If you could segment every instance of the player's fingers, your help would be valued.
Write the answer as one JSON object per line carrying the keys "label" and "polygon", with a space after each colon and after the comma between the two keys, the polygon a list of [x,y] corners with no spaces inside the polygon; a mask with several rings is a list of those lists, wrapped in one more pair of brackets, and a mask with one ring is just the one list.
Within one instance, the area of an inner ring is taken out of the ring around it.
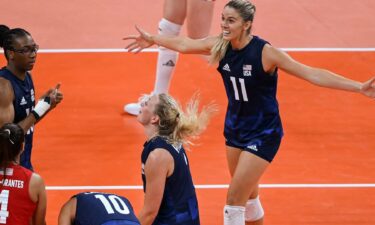
{"label": "player's fingers", "polygon": [[50,89],[42,96],[44,97],[49,95],[56,89]]}
{"label": "player's fingers", "polygon": [[140,33],[142,33],[140,34],[144,33],[144,31],[136,25],[135,26],[136,30]]}
{"label": "player's fingers", "polygon": [[62,83],[57,83],[57,85],[55,87],[56,91],[57,90],[60,88],[61,84]]}
{"label": "player's fingers", "polygon": [[140,47],[139,46],[138,50],[135,51],[135,53],[138,53],[144,49]]}
{"label": "player's fingers", "polygon": [[125,37],[121,40],[128,40],[135,39],[140,35],[130,35]]}
{"label": "player's fingers", "polygon": [[138,42],[133,42],[129,44],[124,48],[128,49],[133,47],[138,44],[136,43]]}
{"label": "player's fingers", "polygon": [[370,84],[373,84],[370,86],[375,87],[375,77],[374,77],[370,80]]}
{"label": "player's fingers", "polygon": [[128,47],[128,52],[135,52],[135,51],[138,47],[139,46],[134,46],[129,48]]}

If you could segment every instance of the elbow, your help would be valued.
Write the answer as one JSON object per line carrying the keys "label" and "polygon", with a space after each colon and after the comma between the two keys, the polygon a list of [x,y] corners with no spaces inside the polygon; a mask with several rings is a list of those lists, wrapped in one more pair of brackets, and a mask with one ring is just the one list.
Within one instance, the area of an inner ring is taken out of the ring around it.
{"label": "elbow", "polygon": [[157,216],[158,210],[156,209],[151,209],[147,211],[146,210],[145,215],[146,217],[151,219],[153,221],[156,216]]}
{"label": "elbow", "polygon": [[158,211],[157,209],[147,209],[149,210],[144,210],[140,213],[139,218],[140,221],[142,225],[145,225],[152,224],[152,223],[155,219],[157,215]]}

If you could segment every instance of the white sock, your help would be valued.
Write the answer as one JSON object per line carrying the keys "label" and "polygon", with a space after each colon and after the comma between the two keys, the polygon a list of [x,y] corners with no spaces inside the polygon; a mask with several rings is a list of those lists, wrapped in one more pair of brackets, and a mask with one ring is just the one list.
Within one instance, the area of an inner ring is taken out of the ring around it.
{"label": "white sock", "polygon": [[[178,53],[174,51],[167,49],[163,47],[159,47],[158,60],[157,62],[156,77],[154,88],[154,94],[164,93],[168,93],[170,83],[178,57]],[[163,18],[159,23],[159,34],[173,36],[179,35],[181,29],[181,25],[173,23]]]}
{"label": "white sock", "polygon": [[245,207],[239,206],[235,206],[225,205],[224,210],[224,225],[245,225]]}

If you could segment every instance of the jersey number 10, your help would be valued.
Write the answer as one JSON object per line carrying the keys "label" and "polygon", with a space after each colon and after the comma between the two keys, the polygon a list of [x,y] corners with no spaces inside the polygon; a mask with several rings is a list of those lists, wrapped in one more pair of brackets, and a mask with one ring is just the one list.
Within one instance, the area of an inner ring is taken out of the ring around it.
{"label": "jersey number 10", "polygon": [[129,214],[130,212],[128,207],[124,201],[120,198],[118,196],[112,195],[106,196],[98,194],[94,196],[101,201],[106,210],[108,214],[113,214],[115,213],[114,209],[115,211],[121,214]]}

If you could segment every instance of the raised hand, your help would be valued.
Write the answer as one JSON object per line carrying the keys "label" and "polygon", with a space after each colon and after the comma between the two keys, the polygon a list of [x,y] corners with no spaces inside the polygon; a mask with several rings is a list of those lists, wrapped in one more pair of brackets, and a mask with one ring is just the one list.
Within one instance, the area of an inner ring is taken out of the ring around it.
{"label": "raised hand", "polygon": [[59,89],[61,85],[59,82],[54,89],[52,91],[49,96],[50,96],[51,100],[51,109],[53,108],[63,100],[63,96],[62,91],[61,93]]}
{"label": "raised hand", "polygon": [[125,47],[130,52],[138,53],[139,52],[145,48],[147,48],[153,45],[154,43],[152,36],[148,33],[136,26],[135,27],[139,33],[139,35],[130,35],[123,38],[123,40],[134,40],[130,44]]}
{"label": "raised hand", "polygon": [[38,120],[40,119],[47,113],[52,109],[59,103],[62,101],[63,97],[62,93],[59,90],[59,89],[61,85],[59,82],[54,89],[50,89],[43,95],[41,97],[37,103],[32,111],[32,113],[37,121]]}
{"label": "raised hand", "polygon": [[373,78],[363,83],[363,84],[360,91],[361,93],[371,98],[375,99],[375,77],[373,77]]}

